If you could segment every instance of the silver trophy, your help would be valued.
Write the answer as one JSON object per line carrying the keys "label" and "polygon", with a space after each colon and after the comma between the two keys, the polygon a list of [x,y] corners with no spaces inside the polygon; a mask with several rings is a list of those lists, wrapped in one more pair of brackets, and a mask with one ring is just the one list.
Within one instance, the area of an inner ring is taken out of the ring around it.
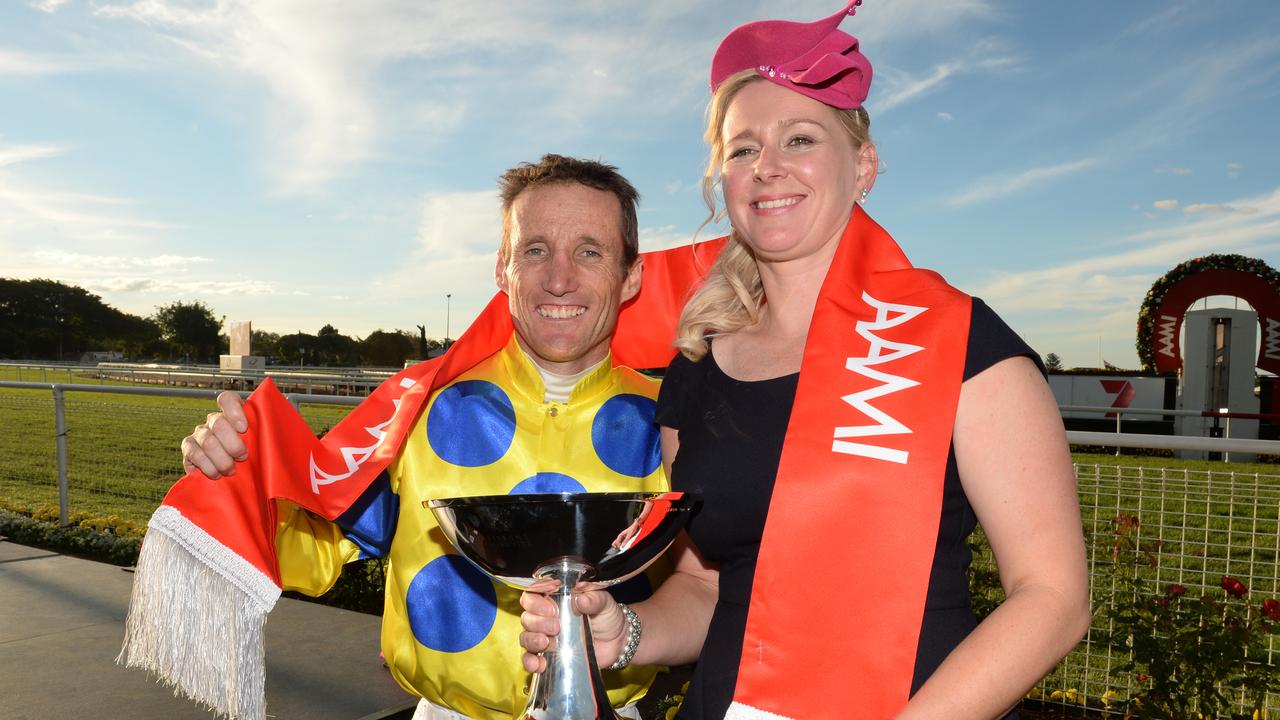
{"label": "silver trophy", "polygon": [[490,576],[514,588],[548,592],[557,603],[561,626],[554,647],[546,651],[547,670],[534,678],[527,706],[518,717],[524,720],[614,720],[619,718],[610,705],[595,657],[588,620],[573,609],[572,591],[581,581],[607,587],[637,575],[664,551],[683,527],[696,500],[681,492],[649,493],[564,493],[468,497],[430,500],[423,503],[434,512],[440,527],[458,551]]}

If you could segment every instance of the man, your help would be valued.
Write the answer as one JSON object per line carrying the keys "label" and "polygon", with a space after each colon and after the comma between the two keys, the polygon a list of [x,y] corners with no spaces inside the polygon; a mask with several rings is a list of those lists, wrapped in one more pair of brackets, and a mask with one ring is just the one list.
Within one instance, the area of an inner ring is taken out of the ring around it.
{"label": "man", "polygon": [[[524,164],[505,173],[500,181],[504,228],[494,275],[499,288],[507,293],[514,332],[506,347],[434,393],[397,457],[350,509],[331,524],[281,500],[276,543],[284,587],[318,596],[333,586],[343,563],[363,557],[389,557],[382,648],[393,675],[404,688],[422,697],[416,718],[509,718],[523,708],[518,592],[492,582],[451,550],[422,501],[432,498],[529,492],[666,490],[653,419],[657,382],[609,361],[609,346],[621,305],[638,294],[641,279],[636,212],[637,192],[612,166],[549,154],[536,164]],[[226,392],[218,398],[221,410],[182,442],[184,465],[214,478],[235,474],[235,463],[248,457],[239,435],[249,427],[238,395]],[[639,667],[604,673],[614,705],[634,702],[653,679],[654,670]]]}

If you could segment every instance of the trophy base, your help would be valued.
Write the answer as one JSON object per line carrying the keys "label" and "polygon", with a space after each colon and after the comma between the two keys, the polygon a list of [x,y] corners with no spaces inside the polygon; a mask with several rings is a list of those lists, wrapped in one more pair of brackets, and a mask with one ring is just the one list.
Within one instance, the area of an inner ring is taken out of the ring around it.
{"label": "trophy base", "polygon": [[[537,712],[527,712],[517,716],[517,720],[561,720],[561,717],[571,717],[567,715],[557,715],[549,711],[541,711]],[[609,715],[573,715],[577,720],[581,717],[593,717],[597,720],[631,720],[630,717],[624,717],[609,709]]]}
{"label": "trophy base", "polygon": [[619,714],[610,707],[606,707],[602,713],[590,714],[561,714],[548,709],[532,710],[526,710],[516,717],[517,720],[632,720]]}
{"label": "trophy base", "polygon": [[[533,707],[533,700],[520,714],[516,716],[516,720],[631,720],[616,712],[609,703],[606,694],[603,700],[603,705],[597,705],[593,707],[584,707],[580,704],[573,707]],[[537,691],[537,679],[532,690]]]}
{"label": "trophy base", "polygon": [[538,569],[534,577],[554,583],[555,589],[550,598],[557,603],[558,616],[564,620],[554,648],[543,653],[548,665],[543,673],[534,676],[529,702],[519,717],[523,720],[625,720],[613,710],[596,662],[589,621],[573,608],[573,589],[582,577],[591,575],[589,567],[570,558],[562,558]]}

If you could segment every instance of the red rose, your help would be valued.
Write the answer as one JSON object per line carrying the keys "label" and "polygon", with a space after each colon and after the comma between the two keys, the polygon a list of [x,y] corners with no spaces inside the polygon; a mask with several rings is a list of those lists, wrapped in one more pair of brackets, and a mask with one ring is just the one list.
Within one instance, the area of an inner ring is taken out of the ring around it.
{"label": "red rose", "polygon": [[1263,601],[1261,608],[1263,614],[1269,619],[1276,622],[1280,622],[1280,600],[1272,598]]}
{"label": "red rose", "polygon": [[1167,595],[1171,598],[1175,598],[1182,597],[1186,592],[1186,588],[1179,584],[1173,584],[1169,587]]}
{"label": "red rose", "polygon": [[1147,674],[1139,674],[1137,677],[1138,682],[1143,683],[1141,682],[1145,682],[1149,679]]}
{"label": "red rose", "polygon": [[1248,592],[1247,588],[1242,582],[1237,579],[1224,575],[1221,580],[1220,585],[1226,592],[1234,597],[1239,598],[1243,597]]}

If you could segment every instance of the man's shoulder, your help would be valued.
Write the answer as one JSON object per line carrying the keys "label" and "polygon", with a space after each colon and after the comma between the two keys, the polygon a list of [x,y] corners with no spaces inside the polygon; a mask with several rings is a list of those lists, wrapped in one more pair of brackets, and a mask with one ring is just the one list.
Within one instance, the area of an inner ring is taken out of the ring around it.
{"label": "man's shoulder", "polygon": [[612,368],[614,381],[621,392],[637,394],[656,399],[660,384],[660,380],[635,370],[629,367],[619,365]]}

